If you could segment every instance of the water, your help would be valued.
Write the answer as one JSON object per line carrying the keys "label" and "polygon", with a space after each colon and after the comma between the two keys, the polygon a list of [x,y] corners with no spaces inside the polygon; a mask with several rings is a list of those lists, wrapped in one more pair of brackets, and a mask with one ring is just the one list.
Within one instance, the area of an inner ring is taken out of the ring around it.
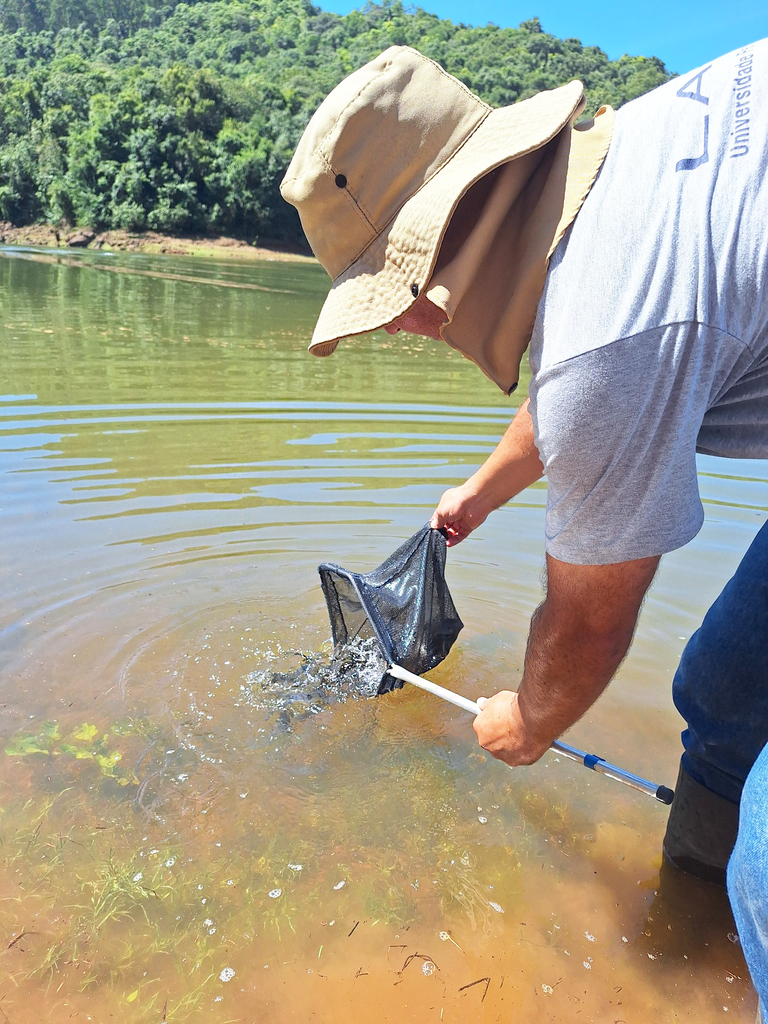
{"label": "water", "polygon": [[309,715],[317,715],[333,704],[345,702],[350,699],[376,698],[387,665],[375,639],[355,640],[336,649],[328,656],[315,653],[278,651],[269,653],[282,662],[297,658],[299,665],[289,670],[261,669],[251,673],[241,687],[242,697],[241,706],[271,711],[273,720],[264,732],[269,733],[268,742],[273,742],[275,732],[294,732],[294,725]]}
{"label": "water", "polygon": [[[443,489],[464,479],[493,447],[511,414],[511,403],[455,352],[428,340],[381,336],[348,343],[327,361],[304,352],[327,282],[314,265],[24,251],[0,249],[0,490],[4,535],[0,600],[0,921],[0,1006],[12,1023],[70,1018],[221,1022],[380,1019],[546,1021],[753,1020],[755,1001],[724,896],[706,885],[659,870],[664,807],[550,754],[531,769],[511,771],[478,750],[466,714],[409,687],[367,699],[331,671],[328,620],[315,569],[324,560],[368,572],[426,520]],[[681,724],[670,701],[670,682],[680,650],[766,516],[766,466],[704,458],[699,467],[707,523],[692,545],[667,557],[644,609],[634,648],[612,688],[567,738],[659,783],[674,784]],[[472,538],[449,553],[448,580],[466,629],[434,680],[475,699],[519,678],[528,618],[541,597],[544,486],[539,484],[498,512]]]}

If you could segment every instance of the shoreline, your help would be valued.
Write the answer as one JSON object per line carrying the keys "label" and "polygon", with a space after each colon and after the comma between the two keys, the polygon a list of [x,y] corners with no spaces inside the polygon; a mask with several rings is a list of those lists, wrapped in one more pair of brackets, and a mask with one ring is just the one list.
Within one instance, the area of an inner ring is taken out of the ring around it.
{"label": "shoreline", "polygon": [[119,229],[96,232],[88,228],[58,228],[43,223],[18,227],[7,222],[0,222],[0,244],[30,246],[59,249],[68,248],[84,250],[211,257],[289,262],[315,263],[315,257],[284,248],[277,243],[262,246],[251,244],[242,239],[225,236],[173,235],[160,232]]}

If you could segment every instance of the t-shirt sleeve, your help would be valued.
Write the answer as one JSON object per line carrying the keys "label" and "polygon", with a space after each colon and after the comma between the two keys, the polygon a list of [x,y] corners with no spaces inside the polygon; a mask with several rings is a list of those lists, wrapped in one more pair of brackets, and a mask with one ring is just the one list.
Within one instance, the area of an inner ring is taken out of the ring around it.
{"label": "t-shirt sleeve", "polygon": [[602,346],[540,369],[531,385],[531,407],[537,444],[547,477],[546,548],[553,557],[573,564],[605,564],[662,554],[688,543],[702,527],[703,515],[696,474],[696,439],[706,410],[721,385],[722,361],[710,358],[715,347],[694,336],[710,329],[694,324],[675,324]]}

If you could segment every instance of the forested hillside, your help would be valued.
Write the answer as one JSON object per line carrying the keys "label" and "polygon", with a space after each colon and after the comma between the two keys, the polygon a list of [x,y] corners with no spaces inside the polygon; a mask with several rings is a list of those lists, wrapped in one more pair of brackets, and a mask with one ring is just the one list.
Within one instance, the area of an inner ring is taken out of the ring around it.
{"label": "forested hillside", "polygon": [[171,0],[0,0],[0,218],[19,224],[41,222],[191,232],[221,231],[249,238],[297,240],[301,233],[295,213],[279,197],[277,186],[306,121],[327,92],[348,73],[393,43],[412,45],[439,62],[491,104],[505,105],[578,77],[587,85],[590,110],[603,101],[619,106],[670,77],[659,59],[627,56],[611,62],[600,49],[545,34],[536,18],[515,29],[468,28],[389,0],[342,17],[322,11],[305,0],[200,0],[196,3],[175,3]]}

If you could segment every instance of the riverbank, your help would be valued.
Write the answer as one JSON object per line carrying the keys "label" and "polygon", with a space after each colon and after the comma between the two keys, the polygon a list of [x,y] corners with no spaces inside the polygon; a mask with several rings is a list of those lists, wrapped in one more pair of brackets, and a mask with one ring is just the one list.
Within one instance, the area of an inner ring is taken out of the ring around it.
{"label": "riverbank", "polygon": [[94,250],[230,258],[287,262],[315,262],[313,257],[273,245],[258,246],[241,239],[224,236],[171,235],[152,231],[137,232],[120,229],[97,232],[87,227],[62,229],[42,224],[19,227],[0,221],[0,244],[27,245],[55,248],[76,248]]}

